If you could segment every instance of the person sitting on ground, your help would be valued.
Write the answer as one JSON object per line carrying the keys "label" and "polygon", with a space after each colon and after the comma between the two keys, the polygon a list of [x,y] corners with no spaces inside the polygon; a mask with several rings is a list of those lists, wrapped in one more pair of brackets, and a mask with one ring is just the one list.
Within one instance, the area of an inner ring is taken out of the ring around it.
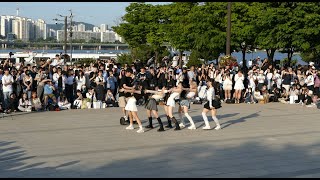
{"label": "person sitting on ground", "polygon": [[281,91],[281,95],[279,101],[283,103],[288,103],[289,99],[289,96],[288,92],[287,92],[285,87],[282,87]]}
{"label": "person sitting on ground", "polygon": [[244,95],[245,99],[245,103],[249,104],[253,104],[254,102],[254,97],[252,95],[252,88],[247,88],[245,94]]}
{"label": "person sitting on ground", "polygon": [[264,97],[265,103],[268,103],[269,101],[269,97],[270,97],[267,87],[268,86],[264,84],[262,87],[261,92],[262,96]]}
{"label": "person sitting on ground", "polygon": [[289,102],[290,104],[294,104],[299,102],[298,98],[299,92],[296,88],[296,86],[294,83],[291,88],[290,86],[289,95]]}
{"label": "person sitting on ground", "polygon": [[89,88],[88,92],[86,93],[87,101],[86,99],[87,103],[86,101],[87,107],[89,109],[91,109],[93,105],[94,104],[92,103],[97,101],[95,90],[93,88]]}
{"label": "person sitting on ground", "polygon": [[114,106],[115,102],[115,99],[111,90],[109,89],[108,88],[105,100],[106,102],[107,107],[112,106],[110,105]]}
{"label": "person sitting on ground", "polygon": [[77,94],[77,98],[75,99],[74,104],[73,104],[76,109],[80,109],[82,105],[83,96],[82,95],[82,91],[78,89],[76,93]]}
{"label": "person sitting on ground", "polygon": [[16,95],[15,93],[11,93],[10,96],[8,104],[7,112],[10,113],[10,112],[14,112],[18,111],[19,102],[17,98],[16,99]]}
{"label": "person sitting on ground", "polygon": [[32,110],[32,108],[31,101],[28,100],[28,96],[27,93],[24,93],[23,92],[22,97],[19,101],[18,109],[23,112],[31,112]]}
{"label": "person sitting on ground", "polygon": [[254,98],[256,102],[264,99],[264,98],[259,89],[257,88],[256,87],[254,94]]}
{"label": "person sitting on ground", "polygon": [[50,97],[55,105],[57,101],[56,100],[56,96],[55,98],[54,91],[55,89],[53,85],[51,80],[47,80],[49,81],[46,81],[46,83],[44,87],[44,105],[46,108],[48,104],[48,100]]}
{"label": "person sitting on ground", "polygon": [[42,109],[42,105],[40,100],[37,96],[37,92],[33,91],[35,92],[32,92],[31,104],[33,112],[34,111],[40,111]]}
{"label": "person sitting on ground", "polygon": [[60,93],[60,96],[58,98],[58,105],[61,110],[71,109],[71,103],[69,103],[67,99],[63,93]]}
{"label": "person sitting on ground", "polygon": [[277,84],[273,84],[273,86],[271,90],[271,92],[272,96],[268,99],[272,102],[279,102],[278,98],[279,99],[281,95],[280,93],[280,89],[278,88]]}

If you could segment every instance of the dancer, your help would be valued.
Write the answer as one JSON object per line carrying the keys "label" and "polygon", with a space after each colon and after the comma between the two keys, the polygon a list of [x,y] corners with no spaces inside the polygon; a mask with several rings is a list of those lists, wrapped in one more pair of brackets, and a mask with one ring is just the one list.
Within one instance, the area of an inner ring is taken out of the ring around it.
{"label": "dancer", "polygon": [[123,88],[118,91],[121,92],[130,93],[130,95],[132,96],[128,97],[127,105],[126,103],[125,109],[127,112],[129,117],[130,123],[131,124],[127,127],[125,128],[128,130],[132,130],[134,129],[133,122],[133,117],[136,120],[139,126],[139,131],[138,129],[137,133],[143,133],[144,131],[140,118],[138,116],[137,111],[136,98],[134,96],[135,92],[137,94],[141,94],[141,90],[131,89],[127,89]]}
{"label": "dancer", "polygon": [[160,100],[161,99],[163,99],[165,94],[165,92],[164,94],[165,88],[161,89],[163,90],[157,90],[159,91],[153,90],[147,90],[146,88],[145,93],[150,95],[146,103],[145,109],[146,107],[147,111],[147,114],[149,122],[149,125],[145,127],[153,129],[152,121],[152,117],[151,113],[153,113],[154,117],[157,119],[160,126],[160,127],[158,130],[159,132],[164,131],[163,124],[160,117],[159,118],[157,104]]}
{"label": "dancer", "polygon": [[[126,89],[132,89],[132,83],[133,81],[132,76],[133,70],[128,68],[125,72],[125,76],[122,77],[120,82],[119,89],[125,88]],[[127,113],[125,109],[127,103],[127,99],[130,95],[130,93],[126,93],[122,92],[119,91],[119,107],[121,108],[123,115],[123,119],[124,117],[126,122],[128,122],[129,121],[127,115]]]}
{"label": "dancer", "polygon": [[182,128],[185,127],[184,123],[184,119],[183,115],[186,116],[189,121],[191,126],[187,128],[192,130],[197,128],[196,127],[194,123],[194,122],[188,113],[188,109],[190,109],[190,103],[191,101],[195,96],[197,92],[197,83],[194,81],[192,81],[190,85],[190,88],[185,89],[184,87],[182,93],[181,91],[180,99],[179,112],[178,110],[179,114],[181,121],[182,122],[178,125]]}
{"label": "dancer", "polygon": [[167,102],[170,96],[170,93],[173,88],[174,88],[175,84],[175,83],[174,79],[170,76],[166,79],[168,80],[164,83],[164,90],[165,88],[164,93],[165,93],[163,102],[164,104],[163,108],[164,108],[167,118],[168,124],[164,127],[169,128],[173,128],[172,124],[171,123],[171,119],[168,112],[168,107]]}
{"label": "dancer", "polygon": [[207,130],[211,129],[208,119],[206,114],[211,110],[212,118],[216,124],[215,130],[217,130],[221,129],[221,127],[217,117],[216,118],[217,109],[221,108],[221,103],[220,101],[215,99],[215,94],[214,89],[211,82],[207,80],[208,91],[207,92],[207,98],[208,102],[204,105],[204,108],[202,112],[202,116],[206,126],[202,128],[205,130]]}
{"label": "dancer", "polygon": [[176,87],[168,91],[171,92],[171,93],[167,101],[167,110],[170,120],[174,122],[176,127],[174,130],[181,130],[178,122],[174,116],[173,115],[173,108],[175,107],[176,101],[175,103],[175,98],[179,96],[181,94],[182,90],[182,82],[179,82],[177,86],[178,87]]}

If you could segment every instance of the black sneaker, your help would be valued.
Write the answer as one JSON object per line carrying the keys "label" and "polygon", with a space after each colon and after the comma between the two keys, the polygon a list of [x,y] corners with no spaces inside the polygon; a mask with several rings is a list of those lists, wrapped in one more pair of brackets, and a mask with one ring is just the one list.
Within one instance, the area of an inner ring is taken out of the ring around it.
{"label": "black sneaker", "polygon": [[164,127],[168,128],[172,128],[174,127],[170,124],[169,124]]}
{"label": "black sneaker", "polygon": [[161,127],[156,131],[161,132],[165,131],[163,127]]}

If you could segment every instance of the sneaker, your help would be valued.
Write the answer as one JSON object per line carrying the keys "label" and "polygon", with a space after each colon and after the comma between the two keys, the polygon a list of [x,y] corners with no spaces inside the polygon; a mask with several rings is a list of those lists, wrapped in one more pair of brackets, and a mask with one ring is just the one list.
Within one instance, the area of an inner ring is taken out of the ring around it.
{"label": "sneaker", "polygon": [[145,131],[143,130],[145,129],[141,128],[136,132],[139,133],[143,133]]}
{"label": "sneaker", "polygon": [[189,127],[188,128],[188,129],[193,130],[197,129],[196,128],[196,126],[191,126]]}
{"label": "sneaker", "polygon": [[129,126],[125,128],[128,130],[133,130],[134,129],[133,125],[129,125]]}
{"label": "sneaker", "polygon": [[186,126],[182,123],[179,124],[180,128],[184,128]]}
{"label": "sneaker", "polygon": [[217,126],[213,129],[218,130],[222,129],[221,128],[221,126]]}
{"label": "sneaker", "polygon": [[206,126],[201,129],[205,130],[210,130],[212,128],[210,126]]}

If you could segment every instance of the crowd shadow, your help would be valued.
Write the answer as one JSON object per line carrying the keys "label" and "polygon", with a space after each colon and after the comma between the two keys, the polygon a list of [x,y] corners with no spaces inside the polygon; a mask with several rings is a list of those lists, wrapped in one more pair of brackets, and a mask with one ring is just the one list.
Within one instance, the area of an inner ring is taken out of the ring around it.
{"label": "crowd shadow", "polygon": [[[53,167],[45,167],[46,162],[39,162],[26,164],[22,161],[34,158],[36,156],[28,156],[26,151],[19,146],[14,145],[15,142],[0,142],[0,177],[56,177],[60,178],[67,177],[95,177],[99,178],[103,177],[112,178],[135,178],[140,177],[145,178],[149,177],[158,178],[179,178],[202,177],[287,177],[294,177],[306,175],[316,175],[320,173],[320,158],[319,153],[314,153],[315,150],[320,148],[320,144],[316,144],[303,146],[299,145],[285,145],[281,148],[274,148],[267,145],[258,140],[240,144],[236,146],[228,147],[216,144],[217,140],[206,140],[208,141],[181,143],[169,144],[165,146],[158,145],[162,149],[151,154],[145,155],[144,150],[151,152],[153,147],[144,147],[144,149],[137,151],[143,144],[139,145],[134,149],[130,149],[122,151],[111,151],[110,157],[114,153],[125,153],[128,157],[124,160],[118,160],[114,159],[111,161],[106,157],[106,161],[110,163],[92,169],[86,168],[64,168],[77,164],[81,160],[67,162]],[[130,158],[130,154],[137,152],[135,158]],[[275,138],[285,136],[280,134],[272,136]]]}
{"label": "crowd shadow", "polygon": [[25,150],[20,146],[16,146],[14,141],[1,141],[0,144],[0,177],[2,178],[19,177],[42,177],[49,176],[52,174],[60,173],[59,172],[58,168],[70,166],[78,163],[81,161],[73,161],[61,164],[57,166],[53,167],[42,167],[45,166],[46,162],[26,163],[25,161],[31,160],[37,156],[29,156]]}

